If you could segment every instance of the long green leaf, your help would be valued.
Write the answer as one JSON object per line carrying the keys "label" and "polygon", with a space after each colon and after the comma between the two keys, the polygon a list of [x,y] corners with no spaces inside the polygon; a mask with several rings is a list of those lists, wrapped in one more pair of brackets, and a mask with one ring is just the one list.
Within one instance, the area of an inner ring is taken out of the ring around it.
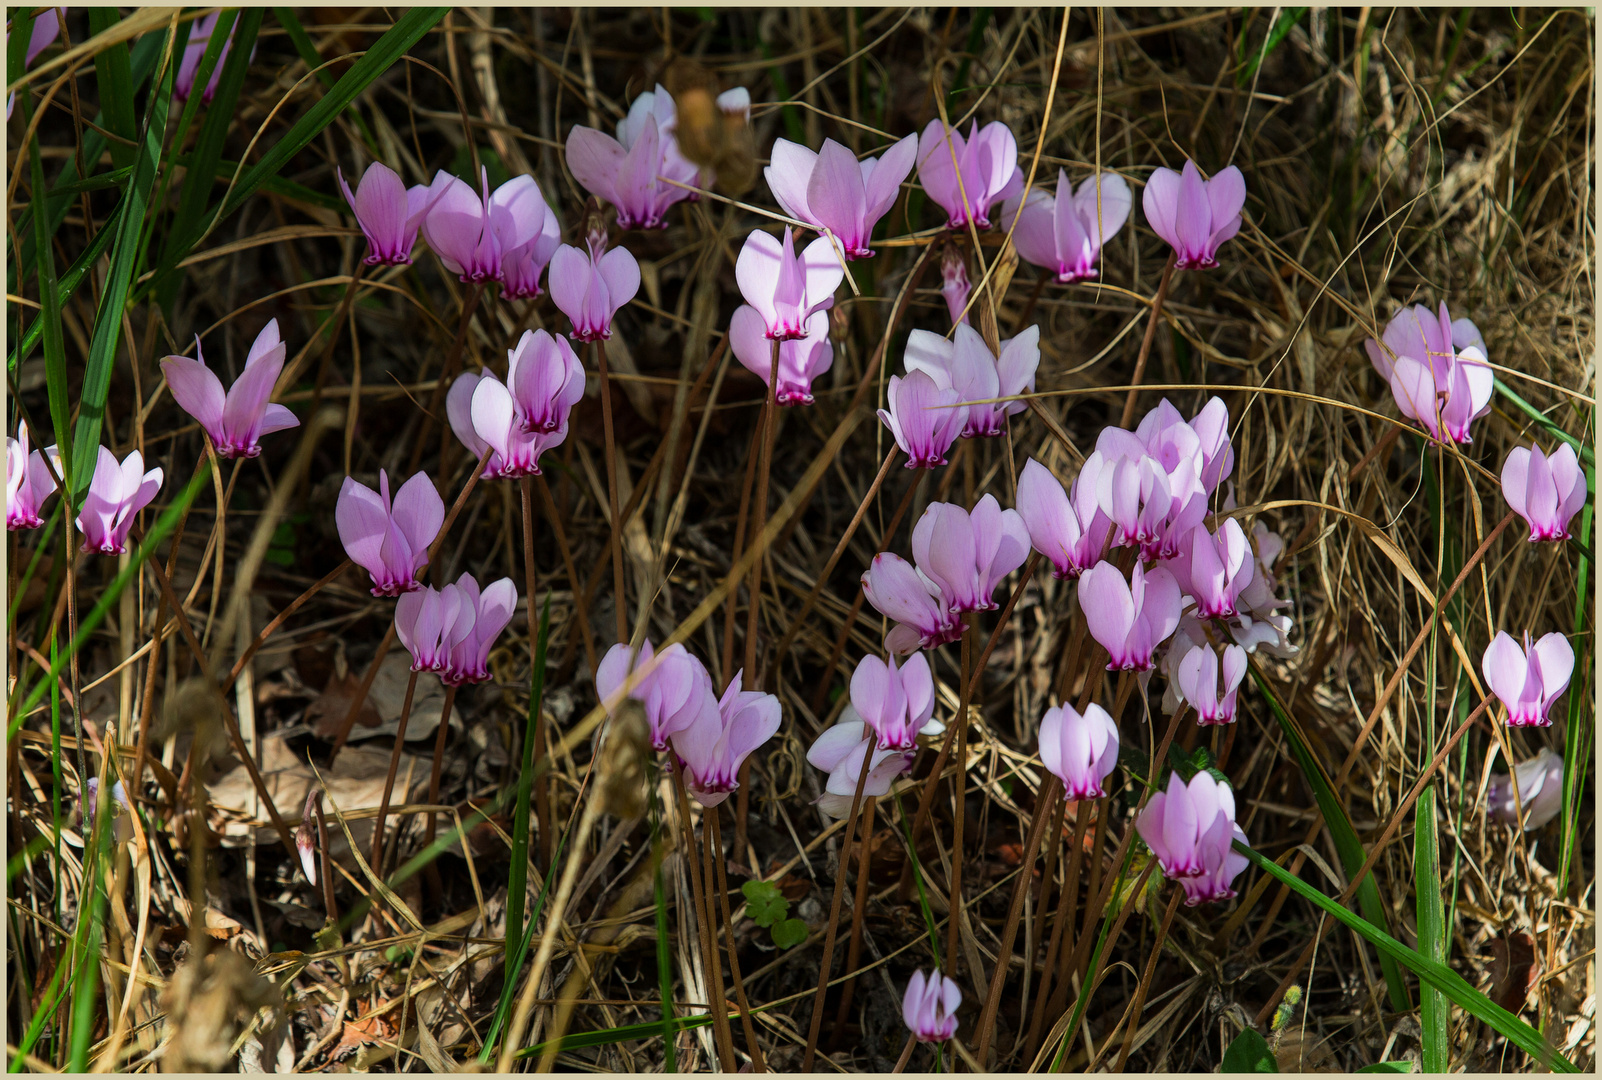
{"label": "long green leaf", "polygon": [[[210,69],[213,48],[219,51],[231,32],[234,41],[190,159],[178,207],[157,272],[157,303],[170,312],[182,279],[173,272],[179,262],[188,255],[205,228],[211,189],[224,144],[234,123],[235,105],[242,89],[249,62],[265,12],[263,8],[247,8],[238,13],[237,25],[230,11],[219,16],[194,83],[199,88]],[[184,127],[181,123],[174,145],[182,146]],[[203,97],[199,92],[190,95],[190,108]]]}
{"label": "long green leaf", "polygon": [[[276,6],[273,10],[278,21],[285,31],[308,70],[315,71],[319,80],[325,87],[334,88],[337,80],[332,70],[324,66],[326,62],[298,19],[293,8]],[[364,141],[375,158],[379,156],[377,139],[363,116],[353,109],[351,115],[362,135]]]}
{"label": "long green leaf", "polygon": [[[1424,955],[1434,962],[1444,962],[1445,950],[1444,904],[1442,898],[1434,788],[1428,785],[1420,794],[1415,807],[1415,841],[1414,856],[1416,917],[1419,943]],[[1449,1014],[1445,998],[1440,990],[1426,984],[1420,987],[1420,1013],[1422,1033],[1422,1072],[1443,1073],[1448,1071],[1450,1059]]]}
{"label": "long green leaf", "polygon": [[[1580,808],[1578,803],[1586,776],[1591,767],[1590,749],[1593,745],[1588,705],[1592,700],[1590,693],[1591,647],[1577,648],[1576,676],[1569,690],[1569,713],[1565,736],[1564,759],[1563,843],[1558,894],[1566,894]],[[1582,556],[1578,564],[1573,638],[1580,642],[1585,641],[1586,624],[1594,598],[1589,587],[1591,560]],[[1593,521],[1594,499],[1584,505],[1576,535],[1583,543],[1590,539]]]}
{"label": "long green leaf", "polygon": [[1278,879],[1304,898],[1346,925],[1398,964],[1404,965],[1468,1013],[1490,1026],[1532,1057],[1554,1071],[1570,1073],[1578,1071],[1572,1062],[1556,1052],[1537,1031],[1481,994],[1448,966],[1422,955],[1249,847],[1235,841],[1233,849],[1263,871]]}
{"label": "long green leaf", "polygon": [[442,19],[449,9],[445,7],[411,8],[339,79],[337,84],[293,126],[258,163],[242,175],[219,212],[219,219],[225,218],[239,207],[268,177],[276,175],[291,158],[308,144],[361,93],[385,72],[435,25]]}
{"label": "long green leaf", "polygon": [[143,565],[176,527],[178,520],[209,481],[211,473],[210,462],[203,459],[195,475],[174,501],[160,515],[130,559],[127,566],[121,569],[92,608],[82,619],[77,630],[59,660],[52,663],[46,679],[29,691],[20,708],[15,706],[21,690],[13,693],[6,738],[8,742],[14,739],[24,720],[43,696],[48,686],[56,684],[73,656],[80,650],[109,612],[117,603],[122,592],[141,572]]}
{"label": "long green leaf", "polygon": [[[1331,781],[1307,745],[1299,727],[1287,713],[1254,663],[1251,667],[1253,677],[1270,706],[1303,773],[1312,788],[1346,874],[1350,877],[1358,873],[1366,859],[1366,853],[1341,802],[1334,793]],[[1380,960],[1393,1009],[1399,1012],[1410,1012],[1413,1007],[1403,975],[1395,962],[1382,951]],[[1385,910],[1374,877],[1370,874],[1365,876],[1357,891],[1358,900],[1366,918],[1381,926],[1388,926]]]}
{"label": "long green leaf", "polygon": [[[95,56],[95,70],[105,129],[127,142],[108,140],[113,163],[118,168],[131,168],[136,157],[138,132],[134,108],[134,83],[128,41],[119,41]],[[110,29],[119,21],[120,15],[116,7],[90,7],[87,12],[91,34],[98,34]],[[86,164],[92,165],[94,159],[85,157]],[[152,34],[147,36],[159,40],[162,35]]]}
{"label": "long green leaf", "polygon": [[[85,249],[59,278],[57,293],[59,306],[64,306],[88,273],[110,247],[118,232],[127,199],[126,194],[124,200],[115,207],[106,222],[95,235]],[[8,370],[13,373],[17,371],[22,360],[40,340],[43,330],[43,317],[35,319],[21,335],[18,342],[8,358]]]}
{"label": "long green leaf", "polygon": [[1588,486],[1594,494],[1594,454],[1591,447],[1563,429],[1537,408],[1514,391],[1498,377],[1495,381],[1495,389],[1549,434],[1573,447],[1587,471]]}
{"label": "long green leaf", "polygon": [[[71,408],[54,255],[52,244],[36,245],[41,307],[40,323],[42,328],[49,408],[55,440],[61,457],[64,479],[71,475],[72,443],[70,428]],[[32,139],[29,155],[33,188],[31,199],[35,228],[42,233],[47,222],[47,200],[42,197],[44,186],[42,161],[38,139]]]}
{"label": "long green leaf", "polygon": [[169,63],[162,79],[151,96],[143,142],[130,179],[111,252],[111,260],[94,325],[79,404],[79,414],[72,444],[80,450],[74,457],[68,489],[77,498],[86,490],[94,471],[104,411],[130,284],[137,272],[146,206],[155,182],[164,141],[176,64]]}

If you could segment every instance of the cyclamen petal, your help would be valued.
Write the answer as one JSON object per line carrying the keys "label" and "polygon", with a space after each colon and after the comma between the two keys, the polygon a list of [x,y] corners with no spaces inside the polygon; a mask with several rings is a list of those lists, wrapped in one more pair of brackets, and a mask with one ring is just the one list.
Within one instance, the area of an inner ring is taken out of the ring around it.
{"label": "cyclamen petal", "polygon": [[574,340],[584,342],[604,340],[611,337],[613,321],[618,310],[634,299],[640,286],[640,275],[637,260],[624,248],[613,248],[596,259],[594,252],[565,245],[557,249],[551,260],[548,282],[553,302],[572,322]]}
{"label": "cyclamen petal", "polygon": [[[815,400],[812,391],[813,380],[829,371],[833,363],[833,347],[829,339],[829,318],[821,310],[806,319],[804,337],[779,342],[778,384],[775,394],[777,403],[784,406],[811,405]],[[742,305],[733,314],[729,329],[730,345],[738,361],[767,384],[772,377],[772,350],[774,342],[767,337],[762,316],[751,305]]]}
{"label": "cyclamen petal", "polygon": [[1513,825],[1519,822],[1519,804],[1524,808],[1524,831],[1536,830],[1557,816],[1563,810],[1563,778],[1564,764],[1563,757],[1544,745],[1535,757],[1516,766],[1513,771],[1517,784],[1517,799],[1514,793],[1512,779],[1506,773],[1493,776],[1487,788],[1487,812],[1492,819]]}
{"label": "cyclamen petal", "polygon": [[[9,530],[35,529],[43,525],[42,505],[56,490],[55,476],[60,474],[59,456],[54,445],[42,451],[31,450],[27,422],[19,420],[17,439],[7,438],[7,526]],[[54,473],[46,460],[46,455],[55,465]]]}
{"label": "cyclamen petal", "polygon": [[422,234],[449,271],[457,273],[463,282],[504,281],[507,261],[521,255],[526,246],[540,241],[550,209],[532,176],[517,176],[490,193],[486,166],[480,166],[480,191],[455,176],[434,181],[438,190],[422,224]]}
{"label": "cyclamen petal", "polygon": [[955,981],[935,970],[926,977],[922,971],[915,972],[910,979],[903,1001],[903,1019],[909,1030],[920,1042],[943,1043],[954,1037],[958,1027],[958,1018],[955,1014],[962,1000],[961,991]]}
{"label": "cyclamen petal", "polygon": [[821,230],[829,230],[839,241],[848,260],[872,257],[869,245],[875,224],[889,209],[916,160],[918,139],[911,134],[894,145],[880,157],[858,161],[848,148],[828,138],[818,154],[781,138],[775,141],[771,164],[763,170],[773,193],[786,212]]}
{"label": "cyclamen petal", "polygon": [[959,394],[948,382],[943,384],[924,370],[914,370],[905,377],[891,376],[887,392],[888,409],[878,409],[878,415],[908,459],[906,468],[928,468],[947,464],[946,454],[959,436],[967,420],[967,406],[959,404]]}
{"label": "cyclamen petal", "polygon": [[565,429],[572,409],[584,395],[586,374],[578,356],[565,338],[553,335],[541,330],[525,331],[516,348],[508,352],[509,362],[507,384],[522,415],[522,428],[528,432],[550,433]]}
{"label": "cyclamen petal", "polygon": [[267,400],[284,365],[287,353],[274,319],[260,333],[248,355],[245,370],[225,394],[220,379],[207,367],[197,338],[197,360],[168,355],[161,364],[174,400],[202,426],[223,458],[248,458],[260,455],[259,436],[299,424],[298,419],[281,406],[271,406]]}
{"label": "cyclamen petal", "polygon": [[[1055,196],[1037,188],[1031,190],[1012,234],[1020,257],[1053,273],[1060,284],[1098,277],[1097,262],[1104,244],[1126,223],[1133,201],[1127,183],[1113,172],[1085,179],[1076,193],[1064,170],[1060,169]],[[1010,226],[1021,205],[1016,196],[1003,205],[1001,225]]]}
{"label": "cyclamen petal", "polygon": [[975,120],[967,137],[935,117],[924,130],[918,141],[918,170],[920,182],[928,196],[948,212],[948,228],[965,230],[971,221],[976,227],[987,228],[991,223],[989,215],[995,204],[1022,190],[1023,178],[1018,169],[1016,140],[1010,129],[998,120],[981,129]]}
{"label": "cyclamen petal", "polygon": [[886,638],[886,649],[899,654],[909,653],[959,639],[966,628],[960,618],[953,616],[942,599],[939,587],[920,574],[913,566],[893,553],[884,552],[877,555],[861,579],[867,600],[874,608],[897,624]]}
{"label": "cyclamen petal", "polygon": [[1198,726],[1219,725],[1233,722],[1235,718],[1237,693],[1247,669],[1246,651],[1236,644],[1225,647],[1222,661],[1223,687],[1220,695],[1220,660],[1209,645],[1194,645],[1180,659],[1175,677],[1184,700],[1196,710]]}
{"label": "cyclamen petal", "polygon": [[1248,862],[1232,850],[1231,840],[1247,841],[1235,822],[1235,803],[1229,788],[1215,781],[1208,772],[1198,772],[1187,785],[1176,772],[1171,772],[1167,790],[1154,794],[1135,822],[1137,830],[1158,861],[1166,877],[1177,880],[1194,879],[1185,887],[1190,905],[1235,896],[1230,884]]}
{"label": "cyclamen petal", "polygon": [[1082,715],[1070,705],[1049,708],[1042,719],[1039,734],[1039,749],[1043,764],[1063,782],[1068,799],[1102,798],[1106,793],[1104,783],[1115,767],[1120,743],[1118,729],[1111,717],[1101,706],[1091,703]]}
{"label": "cyclamen petal", "polygon": [[737,673],[721,699],[701,706],[698,715],[684,728],[671,736],[670,742],[684,769],[686,788],[701,805],[709,808],[719,805],[738,787],[738,775],[745,758],[775,735],[782,720],[782,710],[778,699],[771,694],[742,690],[742,673]]}
{"label": "cyclamen petal", "polygon": [[1539,446],[1513,448],[1509,453],[1502,470],[1502,487],[1506,501],[1529,525],[1531,542],[1569,538],[1569,522],[1584,505],[1587,495],[1586,479],[1572,446],[1564,442],[1551,456],[1544,455]]}
{"label": "cyclamen petal", "polygon": [[409,189],[392,169],[380,162],[373,162],[364,172],[354,194],[340,171],[336,169],[336,180],[368,243],[368,251],[363,261],[367,265],[410,265],[419,230],[429,211],[445,192],[447,183],[452,179],[448,174],[439,173],[431,185],[416,185]]}
{"label": "cyclamen petal", "polygon": [[781,340],[804,337],[806,322],[816,313],[832,307],[834,294],[844,277],[844,271],[830,241],[823,237],[814,240],[797,257],[790,229],[786,228],[781,239],[758,229],[749,234],[736,260],[736,279],[745,301],[762,316],[767,338]]}
{"label": "cyclamen petal", "polygon": [[1487,648],[1482,661],[1482,671],[1491,690],[1508,710],[1507,722],[1511,726],[1551,726],[1550,711],[1553,704],[1568,686],[1574,665],[1573,649],[1565,636],[1558,633],[1547,634],[1532,646],[1527,633],[1523,648],[1506,632],[1499,632]]}

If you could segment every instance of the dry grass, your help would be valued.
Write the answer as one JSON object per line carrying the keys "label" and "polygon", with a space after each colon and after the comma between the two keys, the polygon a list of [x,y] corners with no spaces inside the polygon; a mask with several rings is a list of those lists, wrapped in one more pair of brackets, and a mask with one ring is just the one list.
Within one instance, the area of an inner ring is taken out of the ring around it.
{"label": "dry grass", "polygon": [[[1541,433],[1504,398],[1442,466],[1451,573],[1439,566],[1431,472],[1441,459],[1404,431],[1361,346],[1401,303],[1446,303],[1479,325],[1504,382],[1589,446],[1594,426],[1593,21],[1575,11],[1318,9],[1300,18],[1251,76],[1271,11],[1074,10],[1048,131],[1040,129],[1062,14],[1001,8],[974,30],[975,9],[734,11],[458,9],[399,64],[283,173],[324,196],[367,163],[360,123],[410,184],[469,161],[459,96],[482,160],[536,176],[573,236],[582,194],[564,169],[559,145],[574,122],[609,127],[677,51],[752,93],[757,152],[793,128],[863,149],[924,126],[938,105],[1010,124],[1026,164],[1041,145],[1039,182],[1114,168],[1139,187],[1155,164],[1239,165],[1248,179],[1247,224],[1214,272],[1177,275],[1146,377],[1189,415],[1216,392],[1231,408],[1238,499],[1290,545],[1280,569],[1300,651],[1266,671],[1370,844],[1480,691],[1478,658],[1495,630],[1578,630],[1576,679],[1551,730],[1471,729],[1436,784],[1451,967],[1500,996],[1534,957],[1528,996],[1504,998],[1582,1070],[1595,1066],[1594,813],[1582,787],[1573,865],[1561,884],[1561,822],[1521,835],[1484,818],[1485,782],[1580,721],[1578,769],[1591,776],[1591,614],[1575,546],[1496,540],[1449,615],[1470,667],[1443,637],[1432,683],[1423,652],[1364,740],[1364,721],[1432,610],[1417,583],[1438,592],[1506,512],[1496,478],[1508,449]],[[194,760],[208,788],[203,838],[187,779],[139,791],[143,825],[117,861],[92,1060],[118,1042],[120,1070],[168,1065],[439,1070],[475,1060],[501,990],[510,812],[503,809],[337,938],[322,938],[323,894],[307,885],[215,727],[216,698],[179,693],[198,673],[182,638],[169,633],[152,678],[135,652],[152,634],[159,592],[149,576],[87,645],[70,682],[96,762],[109,732],[130,747],[146,709],[168,781]],[[853,663],[882,639],[871,607],[827,666],[873,552],[906,549],[909,525],[932,499],[1012,498],[1015,471],[1031,455],[1070,476],[1104,424],[1117,422],[1166,251],[1139,214],[1107,250],[1103,285],[1045,286],[1023,265],[997,307],[1001,332],[1041,324],[1040,406],[1067,443],[1031,412],[933,475],[895,469],[781,664],[774,653],[892,444],[874,421],[856,426],[811,492],[801,484],[837,429],[927,238],[883,244],[838,305],[836,362],[811,409],[784,410],[772,468],[771,507],[802,506],[767,552],[760,596],[762,675],[785,706],[785,724],[749,776],[748,846],[726,852],[730,890],[754,875],[776,881],[813,936],[783,951],[734,907],[743,985],[769,1068],[795,1070],[805,1044],[841,841],[809,803],[822,789],[804,751],[838,711]],[[710,199],[680,205],[665,232],[626,235],[646,282],[611,349],[621,502],[645,486],[623,532],[631,623],[660,643],[730,574],[762,384],[733,362],[688,397],[738,300],[731,260],[756,215]],[[331,514],[341,478],[428,469],[460,492],[473,464],[424,417],[467,290],[424,254],[413,268],[367,275],[332,353],[313,346],[289,401],[339,409],[254,587],[243,643],[342,557]],[[159,385],[158,358],[203,334],[212,365],[236,370],[259,326],[277,316],[292,354],[340,307],[363,246],[343,209],[267,192],[203,244],[224,254],[190,268],[173,311],[131,306],[106,434],[119,454],[136,445],[168,471],[161,506],[191,474],[201,440]],[[347,574],[290,617],[228,694],[291,828],[317,769],[365,859],[404,677],[378,679],[373,720],[328,769],[329,733],[369,666],[392,611]],[[1068,587],[1039,575],[997,637],[970,726],[963,953],[991,971],[1041,780],[1033,732],[1058,691],[1073,609]],[[1319,925],[1318,912],[1251,870],[1234,905],[1181,909],[1166,938],[1128,1068],[1209,1071],[1266,1004]],[[549,1035],[554,1000],[576,994],[569,1032],[660,1020],[650,824],[606,815],[564,857],[583,861],[525,1044]],[[546,710],[555,740],[596,704],[574,599],[597,568],[584,612],[602,650],[614,624],[600,408],[593,384],[547,477],[579,583],[542,520],[536,564],[552,616]],[[1329,926],[1270,1035],[1283,1070],[1339,1071],[1420,1055],[1419,1012],[1392,1012],[1374,949]],[[922,913],[901,889],[905,851],[881,802],[850,1009],[828,998],[819,1068],[887,1072],[903,1044],[899,994],[912,970],[931,964]],[[1242,718],[1213,741],[1255,848],[1334,896],[1347,880],[1310,788],[1262,696],[1244,689]],[[531,664],[530,622],[521,612],[491,659],[496,680],[457,697],[441,800],[464,818],[516,780]],[[172,566],[192,626],[231,665],[240,649],[218,638],[230,588],[270,492],[290,479],[293,433],[232,474],[220,578],[203,567],[215,496],[200,497]],[[83,895],[76,821],[59,855],[34,849],[10,881],[10,1039],[31,1021]],[[521,518],[511,484],[479,486],[437,560],[444,574],[523,580]],[[1103,1053],[1133,998],[1167,900],[1156,888],[1124,926],[1064,1067],[1082,1069]],[[224,158],[306,109],[319,93],[269,16]],[[50,834],[50,714],[29,716],[8,757],[10,854]],[[683,846],[664,828],[667,925],[678,1015],[708,1001]],[[1028,1068],[1021,1042],[1046,949],[1030,900],[997,1026],[995,1068]],[[390,819],[409,822],[400,861],[419,850],[437,701],[415,707]],[[560,324],[551,303],[484,299],[467,333],[466,358],[493,367],[523,328]],[[1416,944],[1412,811],[1374,869],[1393,934]],[[1453,1068],[1527,1070],[1532,1062],[1477,1019],[1451,1011]],[[720,608],[688,640],[720,686],[742,662],[747,597],[727,623]],[[560,1053],[559,1068],[651,1071],[664,1066],[657,1035]],[[382,28],[373,11],[304,11],[323,56],[365,47]],[[920,854],[943,944],[952,801],[941,797]],[[595,749],[581,737],[550,762],[556,815],[576,820]],[[1140,784],[1122,771],[1123,785],[1085,841],[1096,879],[1132,818]],[[36,585],[22,596],[12,671],[36,663],[58,594]],[[932,265],[895,328],[885,372],[897,371],[905,329],[949,326]],[[342,912],[373,890],[330,807],[327,823]],[[1154,686],[1149,719],[1135,694],[1119,719],[1137,773],[1165,726]],[[115,200],[101,191],[67,220],[57,258],[64,267]],[[40,125],[48,176],[71,150],[70,100]],[[87,290],[66,308],[67,355],[78,371],[95,313]],[[12,384],[31,417],[48,416],[42,360],[27,361]],[[678,1069],[715,1067],[708,1027],[677,1036]],[[961,1036],[971,1048],[984,990],[966,958]],[[957,708],[958,651],[949,645],[935,662],[945,717]],[[77,563],[80,615],[114,573],[99,560]],[[206,918],[191,912],[191,842],[205,843]],[[30,1066],[65,1063],[64,1032],[51,1022]],[[39,534],[17,533],[9,552],[15,582]],[[213,948],[206,973],[183,965],[205,926]],[[63,790],[80,790],[67,707]],[[903,200],[889,219],[893,238],[934,221],[907,222]],[[849,891],[834,974],[841,976],[854,903]],[[892,537],[884,531],[904,497],[912,507]],[[901,797],[911,811],[928,755]],[[806,86],[793,109],[762,104]],[[9,218],[27,215],[25,176]],[[744,201],[772,205],[760,178]],[[1210,737],[1186,723],[1181,745]]]}

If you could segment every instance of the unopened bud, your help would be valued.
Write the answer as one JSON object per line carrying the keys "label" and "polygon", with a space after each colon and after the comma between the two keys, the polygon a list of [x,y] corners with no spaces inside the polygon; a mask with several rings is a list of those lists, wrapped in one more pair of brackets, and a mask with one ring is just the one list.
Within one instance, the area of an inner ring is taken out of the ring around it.
{"label": "unopened bud", "polygon": [[965,311],[971,288],[962,251],[956,244],[947,244],[942,255],[941,269],[943,282],[941,290],[953,323],[971,324]]}
{"label": "unopened bud", "polygon": [[296,832],[296,847],[303,871],[309,883],[315,887],[317,883],[317,848],[314,818],[321,813],[322,790],[314,787],[307,795],[301,822]]}

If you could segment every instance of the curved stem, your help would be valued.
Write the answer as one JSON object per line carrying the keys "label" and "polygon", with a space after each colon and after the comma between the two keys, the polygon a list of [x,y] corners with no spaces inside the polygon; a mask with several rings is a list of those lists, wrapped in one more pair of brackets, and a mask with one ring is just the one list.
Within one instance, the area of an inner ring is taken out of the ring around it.
{"label": "curved stem", "polygon": [[611,541],[614,578],[614,604],[616,612],[618,642],[629,642],[626,605],[626,590],[621,537],[622,530],[617,493],[617,463],[608,366],[604,341],[596,340],[596,350],[603,418],[603,430],[609,511],[614,527],[611,532]]}
{"label": "curved stem", "polygon": [[405,693],[391,757],[372,837],[370,862],[374,873],[381,876],[383,872],[382,865],[384,828],[400,758],[403,750],[405,734],[413,702],[418,673],[414,669],[410,674]]}
{"label": "curved stem", "polygon": [[1138,356],[1130,387],[1119,424],[1123,428],[1128,428],[1133,418],[1137,396],[1163,307],[1176,265],[1177,253],[1171,253],[1165,266],[1153,304],[1151,313]]}

